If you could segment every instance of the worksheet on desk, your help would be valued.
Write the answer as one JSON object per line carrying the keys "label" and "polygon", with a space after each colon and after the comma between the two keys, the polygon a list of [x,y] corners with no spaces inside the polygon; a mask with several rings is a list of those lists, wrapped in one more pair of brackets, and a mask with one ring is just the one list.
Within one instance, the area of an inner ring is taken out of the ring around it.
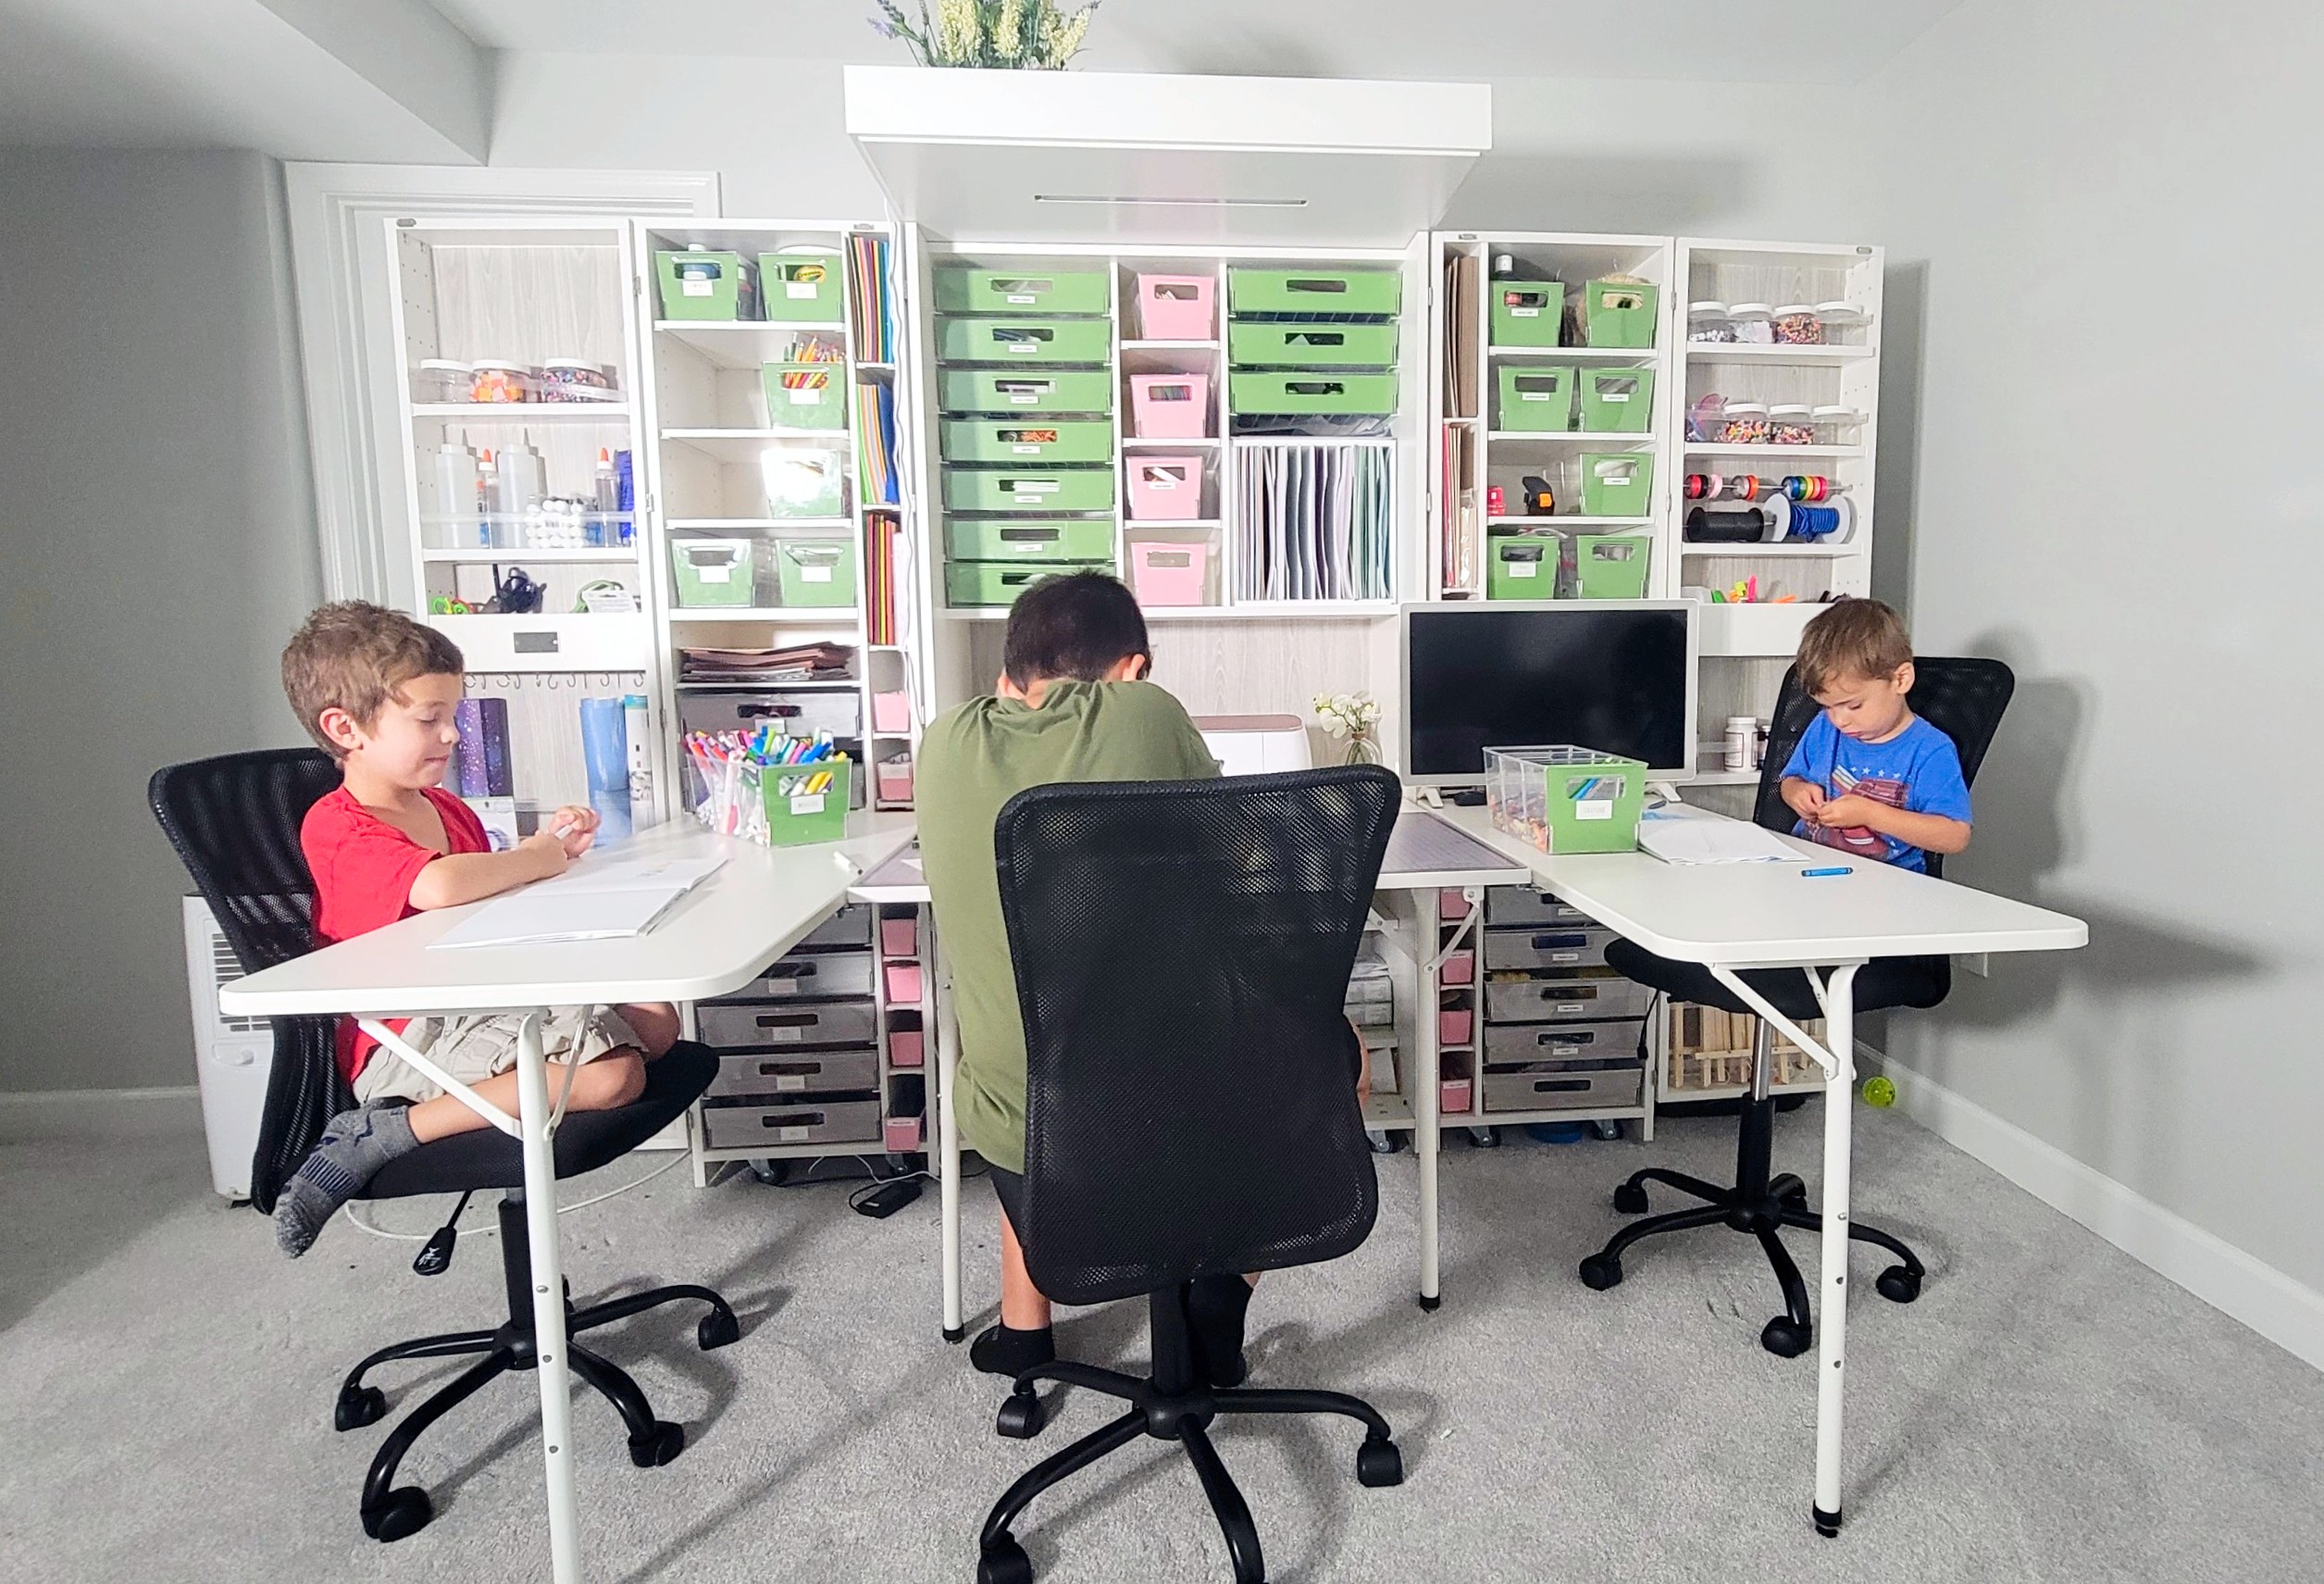
{"label": "worksheet on desk", "polygon": [[582,862],[564,875],[492,900],[430,943],[431,950],[633,937],[646,932],[674,904],[724,865],[723,857]]}

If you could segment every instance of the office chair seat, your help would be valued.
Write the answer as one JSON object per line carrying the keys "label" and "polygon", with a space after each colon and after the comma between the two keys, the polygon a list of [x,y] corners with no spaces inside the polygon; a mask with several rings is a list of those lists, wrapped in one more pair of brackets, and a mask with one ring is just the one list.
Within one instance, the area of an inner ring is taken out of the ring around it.
{"label": "office chair seat", "polygon": [[[1655,989],[1672,1001],[1719,1007],[1731,1013],[1749,1015],[1755,1011],[1702,965],[1663,958],[1626,940],[1617,940],[1607,945],[1605,963],[1624,977]],[[1940,955],[1873,959],[1859,969],[1855,981],[1855,1008],[1860,1013],[1898,1008],[1927,1009],[1940,1004],[1950,991],[1950,958]],[[1823,1016],[1803,973],[1789,969],[1744,970],[1739,977],[1787,1017],[1800,1021]]]}

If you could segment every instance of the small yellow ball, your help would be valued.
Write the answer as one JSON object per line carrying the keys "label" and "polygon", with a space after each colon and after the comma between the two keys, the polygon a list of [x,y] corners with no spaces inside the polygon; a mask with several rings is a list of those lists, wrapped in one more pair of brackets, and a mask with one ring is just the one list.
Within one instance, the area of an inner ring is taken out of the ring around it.
{"label": "small yellow ball", "polygon": [[1893,1080],[1884,1075],[1875,1075],[1866,1079],[1861,1087],[1862,1099],[1870,1106],[1883,1108],[1893,1105],[1898,1094]]}

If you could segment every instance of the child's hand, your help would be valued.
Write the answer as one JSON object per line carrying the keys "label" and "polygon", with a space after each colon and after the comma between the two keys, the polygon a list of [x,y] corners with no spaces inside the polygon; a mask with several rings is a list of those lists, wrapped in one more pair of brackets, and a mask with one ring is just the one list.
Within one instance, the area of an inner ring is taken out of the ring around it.
{"label": "child's hand", "polygon": [[[553,827],[544,826],[519,843],[517,850],[532,858],[537,867],[536,879],[553,878],[564,872],[570,861],[565,840],[559,837]],[[503,886],[511,883],[503,879]]]}
{"label": "child's hand", "polygon": [[1889,806],[1859,795],[1846,794],[1821,803],[1813,819],[1823,826],[1843,829],[1858,828],[1879,829],[1876,822]]}
{"label": "child's hand", "polygon": [[1796,778],[1784,783],[1782,792],[1784,801],[1795,812],[1810,824],[1825,823],[1821,811],[1828,805],[1824,791],[1819,783]]}
{"label": "child's hand", "polygon": [[588,806],[569,804],[560,806],[543,822],[542,829],[560,836],[561,845],[567,858],[578,858],[592,847],[601,821],[597,813]]}

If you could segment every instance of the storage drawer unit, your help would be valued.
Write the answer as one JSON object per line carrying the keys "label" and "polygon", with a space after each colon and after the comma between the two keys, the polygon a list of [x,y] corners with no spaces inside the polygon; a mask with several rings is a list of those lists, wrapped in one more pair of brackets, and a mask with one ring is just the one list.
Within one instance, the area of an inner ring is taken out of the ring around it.
{"label": "storage drawer unit", "polygon": [[878,1086],[878,1057],[876,1050],[788,1054],[751,1054],[721,1057],[718,1074],[705,1093],[710,1097],[815,1095],[876,1092]]}
{"label": "storage drawer unit", "polygon": [[874,1006],[868,1001],[856,1003],[701,1004],[695,1014],[702,1042],[723,1050],[763,1050],[787,1046],[838,1047],[874,1044],[876,1037],[876,1017]]}
{"label": "storage drawer unit", "polygon": [[988,370],[952,368],[942,371],[939,382],[939,405],[945,412],[998,414],[1039,413],[1111,413],[1114,408],[1113,377],[1104,371],[1070,371]]}
{"label": "storage drawer unit", "polygon": [[800,941],[794,951],[866,949],[871,943],[874,920],[874,906],[867,903],[852,903],[842,906],[839,911]]}
{"label": "storage drawer unit", "polygon": [[941,429],[942,455],[949,462],[1018,464],[1029,461],[1042,465],[1109,463],[1112,458],[1114,439],[1112,422],[1103,419],[1028,420],[1021,418],[947,419]]}
{"label": "storage drawer unit", "polygon": [[1287,372],[1236,368],[1229,372],[1229,406],[1231,414],[1259,416],[1336,415],[1382,417],[1394,415],[1397,407],[1397,379],[1394,374],[1324,371]]}
{"label": "storage drawer unit", "polygon": [[1397,361],[1398,328],[1393,324],[1301,325],[1274,322],[1231,322],[1228,333],[1230,360],[1237,365],[1265,368],[1392,368]]}
{"label": "storage drawer unit", "polygon": [[744,1150],[757,1147],[876,1141],[881,1134],[880,1104],[876,1099],[789,1104],[780,1105],[706,1104],[701,1112],[705,1145],[715,1150]]}
{"label": "storage drawer unit", "polygon": [[1616,938],[1614,930],[1592,928],[1547,930],[1485,930],[1484,943],[1485,967],[1488,970],[1603,967],[1606,946]]}
{"label": "storage drawer unit", "polygon": [[1623,1066],[1609,1067],[1547,1062],[1485,1066],[1483,1076],[1483,1107],[1485,1113],[1549,1110],[1627,1109],[1643,1104],[1644,1067],[1634,1061]]}
{"label": "storage drawer unit", "polygon": [[[947,603],[951,608],[1000,607],[1012,605],[1019,595],[1044,577],[1080,570],[1113,571],[1113,563],[1110,559],[1087,563],[1057,563],[1038,562],[1007,563],[952,561],[946,567]],[[1102,524],[1111,532],[1112,524]]]}
{"label": "storage drawer unit", "polygon": [[957,562],[1038,562],[1100,564],[1111,562],[1114,549],[1115,527],[1112,519],[1073,518],[1048,520],[1006,518],[951,518],[947,520],[946,543],[949,555]]}
{"label": "storage drawer unit", "polygon": [[1105,364],[1111,360],[1112,326],[1105,319],[1061,319],[950,318],[939,321],[938,356],[955,362]]}
{"label": "storage drawer unit", "polygon": [[1488,980],[1485,988],[1486,1016],[1489,1023],[1518,1025],[1566,1019],[1592,1020],[1643,1019],[1655,994],[1650,988],[1609,972],[1602,975],[1562,974]]}
{"label": "storage drawer unit", "polygon": [[1488,1022],[1483,1039],[1484,1059],[1488,1063],[1621,1061],[1637,1059],[1643,1024],[1635,1021],[1548,1023],[1498,1025]]}
{"label": "storage drawer unit", "polygon": [[678,713],[681,730],[752,732],[764,723],[784,736],[811,737],[826,730],[838,738],[859,738],[863,730],[860,695],[837,690],[789,692],[768,690],[728,692],[687,692],[678,696]]}
{"label": "storage drawer unit", "polygon": [[947,468],[942,481],[946,506],[956,511],[988,512],[1036,511],[1044,513],[1111,511],[1115,502],[1115,474],[1111,468],[1033,469],[1014,468],[965,469]]}
{"label": "storage drawer unit", "polygon": [[1112,309],[1111,283],[1104,270],[983,269],[940,266],[936,271],[934,305],[938,313],[997,315],[1107,315]]}
{"label": "storage drawer unit", "polygon": [[1228,302],[1230,314],[1395,317],[1401,310],[1402,274],[1396,269],[1373,268],[1274,269],[1230,267],[1228,273]]}
{"label": "storage drawer unit", "polygon": [[1496,886],[1487,890],[1485,904],[1485,923],[1490,928],[1550,926],[1555,925],[1591,928],[1594,922],[1585,912],[1558,899],[1554,894],[1523,886]]}
{"label": "storage drawer unit", "polygon": [[793,954],[781,959],[727,1000],[742,1001],[778,998],[829,999],[872,996],[874,959],[868,951]]}

